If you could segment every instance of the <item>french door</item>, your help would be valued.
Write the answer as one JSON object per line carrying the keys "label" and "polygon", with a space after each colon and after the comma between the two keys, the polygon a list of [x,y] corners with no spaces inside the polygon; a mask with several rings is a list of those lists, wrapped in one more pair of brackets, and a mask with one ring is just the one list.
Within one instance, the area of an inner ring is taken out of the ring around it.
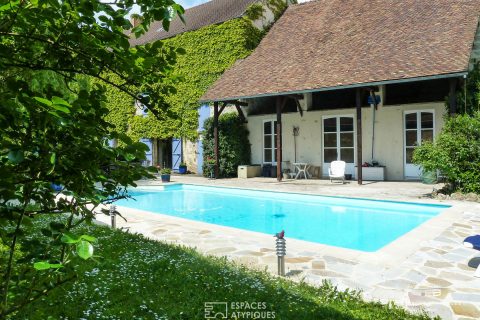
{"label": "french door", "polygon": [[412,160],[415,147],[419,146],[425,141],[433,141],[435,132],[434,114],[434,110],[427,110],[423,111],[409,111],[404,113],[404,173],[405,179],[419,179],[422,174],[422,170],[421,166],[413,164]]}
{"label": "french door", "polygon": [[332,161],[341,160],[346,162],[346,173],[354,174],[355,158],[355,137],[354,116],[327,116],[323,118],[323,164],[322,169],[324,177],[328,175],[328,170]]}
{"label": "french door", "polygon": [[277,142],[277,137],[276,130],[277,120],[267,120],[263,122],[263,163],[272,164],[276,164]]}

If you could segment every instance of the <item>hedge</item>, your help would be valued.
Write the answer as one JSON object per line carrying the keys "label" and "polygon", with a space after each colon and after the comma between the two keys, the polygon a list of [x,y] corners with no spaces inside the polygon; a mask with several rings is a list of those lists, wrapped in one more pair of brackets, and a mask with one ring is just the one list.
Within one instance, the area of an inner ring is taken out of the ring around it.
{"label": "hedge", "polygon": [[[250,164],[251,152],[251,146],[248,137],[249,133],[244,124],[236,113],[225,113],[219,117],[218,131],[219,133],[219,173],[220,177],[236,177],[237,173],[237,167],[240,165],[246,165]],[[208,165],[208,162],[215,158],[214,149],[214,137],[213,118],[208,118],[204,124],[204,134],[203,138],[204,158],[203,173],[206,177],[210,176],[213,167]]]}

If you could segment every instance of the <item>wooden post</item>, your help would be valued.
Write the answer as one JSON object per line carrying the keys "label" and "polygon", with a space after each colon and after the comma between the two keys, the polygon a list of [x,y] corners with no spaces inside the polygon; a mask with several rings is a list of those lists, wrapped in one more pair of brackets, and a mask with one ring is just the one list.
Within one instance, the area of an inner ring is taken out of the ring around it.
{"label": "wooden post", "polygon": [[281,116],[283,104],[283,97],[277,97],[276,102],[277,123],[276,127],[277,141],[277,154],[276,158],[277,162],[277,181],[281,182],[283,177],[282,170],[282,127]]}
{"label": "wooden post", "polygon": [[215,175],[215,179],[219,179],[219,145],[218,128],[219,108],[218,109],[219,104],[218,102],[214,102],[214,124],[213,122],[214,128],[214,144],[215,164],[215,169],[214,167]]}
{"label": "wooden post", "polygon": [[457,103],[456,96],[457,78],[451,78],[449,81],[450,86],[449,95],[449,110],[450,116],[454,116],[457,112]]}
{"label": "wooden post", "polygon": [[358,185],[362,185],[363,180],[362,173],[362,109],[361,111],[362,105],[362,89],[357,87],[356,92],[356,110],[357,126],[356,130],[357,148],[357,175]]}

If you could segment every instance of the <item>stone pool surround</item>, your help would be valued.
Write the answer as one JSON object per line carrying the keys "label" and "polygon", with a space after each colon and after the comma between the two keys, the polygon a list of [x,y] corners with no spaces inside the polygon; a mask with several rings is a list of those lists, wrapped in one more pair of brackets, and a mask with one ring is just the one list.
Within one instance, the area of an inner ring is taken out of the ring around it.
{"label": "stone pool surround", "polygon": [[[447,204],[453,205],[426,222],[376,252],[366,252],[330,246],[288,238],[287,229],[287,246],[286,269],[290,278],[294,280],[303,280],[316,286],[326,278],[341,289],[349,288],[361,290],[364,298],[384,302],[393,301],[412,310],[424,310],[443,319],[480,319],[480,278],[472,277],[476,267],[480,262],[480,253],[463,247],[462,241],[467,235],[480,234],[480,203],[453,201],[441,202],[429,199],[424,194],[425,186],[412,183],[397,183],[400,188],[391,198],[386,191],[381,193],[384,199]],[[117,227],[126,227],[131,232],[137,232],[160,241],[190,246],[205,254],[223,256],[253,268],[266,269],[275,274],[277,260],[274,250],[274,239],[271,235],[216,225],[129,208],[118,207],[127,222],[117,219]],[[294,186],[277,188],[264,180],[257,183],[249,180],[249,189],[295,192],[328,195],[325,183],[308,181],[305,185],[317,190],[297,190],[304,188]],[[224,187],[240,187],[243,182],[219,180],[194,179],[188,178],[181,182],[203,185],[216,185]],[[352,196],[351,188],[364,198],[368,188],[345,185],[343,189],[335,187],[337,195]],[[142,187],[154,186],[161,183],[144,181]],[[108,217],[99,215],[98,220],[108,223]],[[374,185],[378,192],[384,185]]]}

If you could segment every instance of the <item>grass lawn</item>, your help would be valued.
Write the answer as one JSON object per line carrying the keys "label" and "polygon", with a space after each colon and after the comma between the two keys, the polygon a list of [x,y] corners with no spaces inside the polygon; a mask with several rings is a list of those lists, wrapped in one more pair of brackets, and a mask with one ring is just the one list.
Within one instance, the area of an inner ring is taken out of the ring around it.
{"label": "grass lawn", "polygon": [[[229,309],[232,302],[262,302],[260,311],[264,317],[269,310],[270,319],[309,319],[429,319],[424,315],[414,315],[396,306],[364,302],[354,293],[339,292],[328,284],[318,288],[273,277],[265,272],[252,271],[219,258],[205,257],[190,249],[149,240],[139,235],[130,234],[100,226],[85,226],[76,232],[96,236],[98,240],[95,254],[100,256],[97,260],[81,262],[77,267],[78,277],[77,281],[56,289],[43,299],[34,302],[11,319],[205,319],[204,303],[212,301],[224,301],[229,303]],[[39,229],[48,223],[48,219],[37,219],[35,226]],[[236,311],[253,311],[244,308]],[[253,319],[252,315],[242,319]]]}

